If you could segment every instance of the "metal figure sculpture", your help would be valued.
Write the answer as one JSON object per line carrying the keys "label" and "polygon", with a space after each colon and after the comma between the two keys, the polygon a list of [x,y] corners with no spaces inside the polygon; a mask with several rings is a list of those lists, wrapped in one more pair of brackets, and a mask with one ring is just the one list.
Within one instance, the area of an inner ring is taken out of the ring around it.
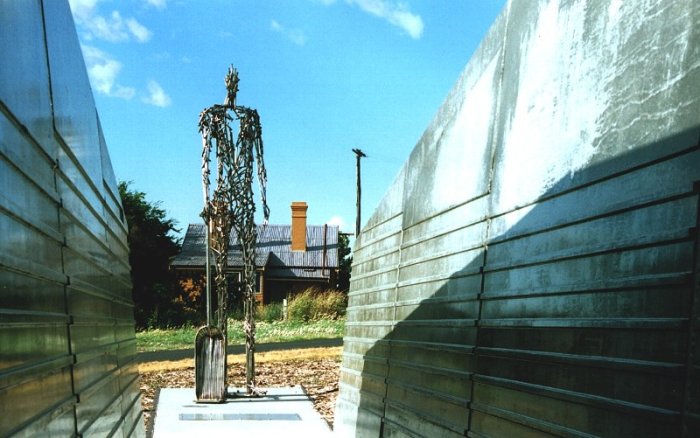
{"label": "metal figure sculpture", "polygon": [[[231,230],[235,231],[242,249],[243,269],[242,277],[245,319],[244,326],[246,342],[246,391],[248,395],[256,395],[254,354],[255,346],[254,298],[256,278],[255,261],[256,225],[254,221],[255,205],[252,188],[254,159],[256,164],[265,224],[269,217],[269,209],[266,202],[266,172],[263,160],[262,132],[258,112],[254,109],[236,105],[239,78],[236,69],[231,66],[225,77],[227,96],[223,105],[216,104],[202,111],[199,122],[199,128],[203,142],[202,161],[204,204],[203,217],[207,226],[207,242],[215,258],[215,285],[218,299],[216,315],[216,324],[226,340],[226,323],[228,287],[226,273]],[[211,171],[210,167],[212,150],[216,158],[214,192],[210,192]],[[235,139],[231,123],[234,119],[239,122],[238,134]]]}

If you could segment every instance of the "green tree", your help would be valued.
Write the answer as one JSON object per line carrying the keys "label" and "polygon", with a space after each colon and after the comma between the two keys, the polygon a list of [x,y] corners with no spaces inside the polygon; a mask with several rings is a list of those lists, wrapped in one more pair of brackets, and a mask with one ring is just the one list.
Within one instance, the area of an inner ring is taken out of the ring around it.
{"label": "green tree", "polygon": [[351,249],[349,243],[349,236],[345,233],[340,233],[339,236],[338,248],[339,266],[337,289],[345,292],[349,291],[349,287],[351,274],[351,268],[353,259],[351,255]]}
{"label": "green tree", "polygon": [[128,226],[128,243],[130,251],[129,259],[133,286],[132,294],[135,306],[135,319],[138,327],[159,326],[182,323],[173,295],[176,283],[174,275],[169,269],[169,259],[179,253],[180,243],[171,233],[178,232],[175,221],[166,217],[165,211],[161,209],[159,202],[152,203],[147,200],[145,193],[129,189],[130,182],[121,181],[118,186]]}

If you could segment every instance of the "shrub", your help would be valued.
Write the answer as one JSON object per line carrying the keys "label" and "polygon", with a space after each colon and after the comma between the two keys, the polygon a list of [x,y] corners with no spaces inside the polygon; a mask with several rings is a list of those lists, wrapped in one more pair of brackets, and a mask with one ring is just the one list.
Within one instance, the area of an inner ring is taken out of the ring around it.
{"label": "shrub", "polygon": [[347,295],[341,291],[330,290],[320,294],[318,304],[318,314],[320,318],[336,319],[344,317],[347,306]]}
{"label": "shrub", "polygon": [[270,303],[265,305],[260,305],[256,307],[256,320],[268,322],[281,321],[283,317],[283,307],[281,303]]}
{"label": "shrub", "polygon": [[245,314],[244,309],[242,304],[238,304],[240,305],[236,305],[231,308],[229,308],[228,314],[228,318],[231,319],[238,321],[241,321],[245,319]]}
{"label": "shrub", "polygon": [[334,290],[321,291],[314,288],[309,288],[300,293],[295,295],[288,300],[288,304],[287,315],[288,319],[298,321],[305,321],[325,319],[338,319],[344,315],[347,304],[347,297],[344,293]]}
{"label": "shrub", "polygon": [[313,319],[314,315],[314,296],[316,292],[314,289],[307,289],[302,292],[295,295],[288,300],[287,315],[287,319],[295,321],[308,321]]}

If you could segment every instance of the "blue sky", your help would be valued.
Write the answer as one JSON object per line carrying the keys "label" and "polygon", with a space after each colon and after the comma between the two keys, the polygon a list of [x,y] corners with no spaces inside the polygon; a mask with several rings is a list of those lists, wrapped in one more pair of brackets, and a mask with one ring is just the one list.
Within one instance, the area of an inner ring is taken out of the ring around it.
{"label": "blue sky", "polygon": [[335,223],[345,232],[354,232],[356,175],[354,148],[361,148],[368,156],[362,160],[362,223],[366,222],[501,9],[506,0],[417,1],[371,0],[204,1],[184,0],[70,0],[104,133],[118,180],[132,181],[132,188],[145,192],[149,201],[158,201],[184,232],[188,223],[197,222],[202,208],[201,169],[201,139],[196,127],[201,110],[225,99],[224,74],[231,63],[238,69],[240,79],[238,104],[258,109],[263,129],[264,157],[268,175],[267,193],[272,223],[289,224],[291,201],[305,201],[309,204],[308,219],[311,224]]}

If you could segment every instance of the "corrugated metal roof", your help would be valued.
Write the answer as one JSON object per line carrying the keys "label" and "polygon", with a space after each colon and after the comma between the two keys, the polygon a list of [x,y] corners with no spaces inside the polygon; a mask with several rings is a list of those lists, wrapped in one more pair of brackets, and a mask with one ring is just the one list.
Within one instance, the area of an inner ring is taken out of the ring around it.
{"label": "corrugated metal roof", "polygon": [[[339,227],[331,225],[307,225],[307,251],[291,251],[291,225],[259,225],[257,229],[258,239],[256,247],[256,266],[265,267],[271,277],[280,278],[290,277],[299,278],[317,278],[328,277],[330,270],[323,267],[334,269],[338,267],[338,245]],[[190,224],[184,239],[181,252],[171,262],[171,266],[178,268],[203,268],[205,263],[205,224]],[[232,232],[229,250],[229,266],[234,269],[242,267],[241,249],[236,233]]]}
{"label": "corrugated metal roof", "polygon": [[280,267],[278,268],[271,268],[266,271],[266,278],[276,279],[293,278],[302,278],[306,279],[323,278],[327,279],[331,273],[329,268],[324,269],[320,268],[296,268]]}

